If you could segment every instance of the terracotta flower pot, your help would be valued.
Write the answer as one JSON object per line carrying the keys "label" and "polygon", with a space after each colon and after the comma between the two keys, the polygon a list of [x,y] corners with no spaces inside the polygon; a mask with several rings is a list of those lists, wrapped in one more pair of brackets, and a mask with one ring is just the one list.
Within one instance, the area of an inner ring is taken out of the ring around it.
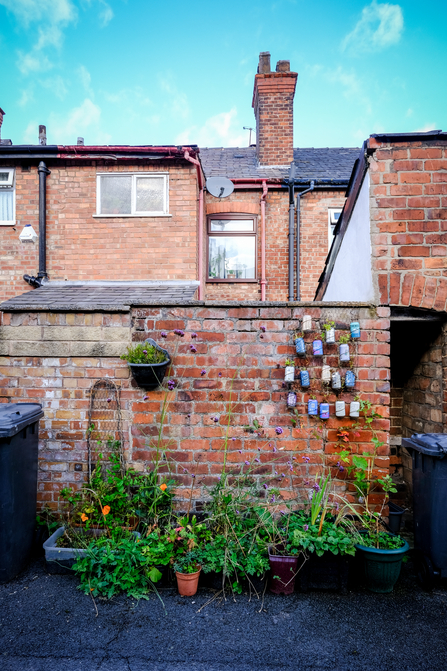
{"label": "terracotta flower pot", "polygon": [[198,587],[199,578],[201,570],[199,567],[199,570],[193,573],[189,574],[182,573],[176,572],[177,583],[179,594],[183,596],[192,596],[196,594]]}

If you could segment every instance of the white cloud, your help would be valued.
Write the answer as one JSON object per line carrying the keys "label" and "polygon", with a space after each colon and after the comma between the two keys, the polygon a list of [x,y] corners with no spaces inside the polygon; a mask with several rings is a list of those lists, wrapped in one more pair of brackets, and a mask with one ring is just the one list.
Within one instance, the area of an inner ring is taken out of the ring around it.
{"label": "white cloud", "polygon": [[202,126],[195,125],[188,128],[179,134],[175,140],[175,144],[197,144],[200,146],[216,147],[223,146],[230,147],[247,146],[248,136],[247,132],[242,130],[242,123],[239,121],[236,108],[232,108],[229,112],[223,112],[207,119]]}
{"label": "white cloud", "polygon": [[409,108],[406,113],[406,117],[411,117],[413,114],[414,113],[412,108]]}
{"label": "white cloud", "polygon": [[81,65],[76,71],[77,74],[85,91],[93,98],[93,92],[91,88],[91,76],[89,72],[85,66]]}
{"label": "white cloud", "polygon": [[101,27],[106,27],[111,20],[114,16],[114,12],[108,3],[104,0],[100,0],[103,7],[99,14],[100,22]]}
{"label": "white cloud", "polygon": [[29,88],[22,90],[21,96],[20,97],[17,103],[20,107],[23,107],[34,100],[34,96],[33,87],[29,87]]}
{"label": "white cloud", "polygon": [[25,76],[33,72],[41,72],[49,70],[53,67],[53,63],[48,58],[48,57],[35,51],[26,54],[18,50],[18,53],[17,67]]}
{"label": "white cloud", "polygon": [[352,31],[346,36],[342,42],[342,50],[347,49],[366,52],[379,51],[399,42],[403,31],[404,25],[403,13],[400,6],[387,3],[378,3],[374,0],[371,4],[363,8],[361,17]]}
{"label": "white cloud", "polygon": [[83,102],[77,107],[73,108],[68,114],[64,115],[51,114],[49,119],[47,132],[48,136],[52,138],[51,143],[60,144],[76,144],[78,135],[86,138],[86,144],[107,144],[110,140],[110,135],[104,133],[101,127],[101,108],[90,100],[89,98],[85,98]]}
{"label": "white cloud", "polygon": [[434,130],[438,130],[438,125],[434,122],[429,122],[431,123],[427,123],[422,127],[418,128],[411,132],[426,132]]}
{"label": "white cloud", "polygon": [[186,94],[178,90],[176,86],[167,78],[160,78],[160,87],[168,97],[169,101],[169,108],[174,117],[186,119],[190,113],[190,109],[188,99]]}
{"label": "white cloud", "polygon": [[371,101],[366,92],[364,82],[352,71],[348,72],[340,66],[335,70],[328,70],[324,72],[325,78],[330,82],[340,86],[342,95],[348,100],[358,102],[363,106],[365,113],[370,114],[372,111],[372,106]]}
{"label": "white cloud", "polygon": [[34,120],[29,122],[27,126],[23,135],[23,142],[26,144],[38,144],[38,131],[39,121]]}
{"label": "white cloud", "polygon": [[59,75],[55,75],[54,77],[50,77],[46,79],[39,80],[39,83],[45,88],[51,90],[55,96],[62,100],[67,96],[68,90],[65,80]]}

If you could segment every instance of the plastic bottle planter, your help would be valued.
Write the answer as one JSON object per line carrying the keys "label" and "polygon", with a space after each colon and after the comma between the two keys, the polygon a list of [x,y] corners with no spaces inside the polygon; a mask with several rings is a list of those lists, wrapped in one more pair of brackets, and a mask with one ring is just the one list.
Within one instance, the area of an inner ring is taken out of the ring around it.
{"label": "plastic bottle planter", "polygon": [[353,388],[355,385],[356,379],[355,375],[352,371],[348,371],[346,372],[345,381],[345,387],[348,388]]}
{"label": "plastic bottle planter", "polygon": [[345,417],[346,415],[346,406],[344,401],[336,401],[335,406],[336,416],[339,417]]}
{"label": "plastic bottle planter", "polygon": [[313,355],[316,356],[323,356],[323,344],[321,340],[314,340],[312,344],[313,348]]}
{"label": "plastic bottle planter", "polygon": [[322,370],[322,381],[326,383],[329,383],[331,380],[330,366],[328,365],[323,365]]}
{"label": "plastic bottle planter", "polygon": [[350,404],[350,417],[359,417],[360,405],[360,403],[356,401],[352,401]]}
{"label": "plastic bottle planter", "polygon": [[331,328],[326,330],[326,343],[329,344],[334,344],[335,342],[335,329],[333,328]]}
{"label": "plastic bottle planter", "polygon": [[308,414],[312,416],[316,416],[318,413],[318,404],[317,400],[310,399],[308,402]]}
{"label": "plastic bottle planter", "polygon": [[310,331],[312,328],[312,320],[310,315],[305,315],[303,316],[302,329],[304,331]]}
{"label": "plastic bottle planter", "polygon": [[332,376],[332,388],[335,389],[341,389],[341,377],[339,372],[335,372]]}
{"label": "plastic bottle planter", "polygon": [[293,392],[289,392],[287,398],[287,407],[290,408],[295,408],[297,404],[297,395]]}
{"label": "plastic bottle planter", "polygon": [[341,362],[346,362],[350,360],[349,344],[341,344],[339,347],[339,357]]}
{"label": "plastic bottle planter", "polygon": [[360,333],[360,326],[359,322],[351,322],[350,324],[351,338],[360,338],[361,334]]}
{"label": "plastic bottle planter", "polygon": [[323,419],[328,419],[329,417],[329,404],[327,403],[321,403],[320,406],[320,418]]}
{"label": "plastic bottle planter", "polygon": [[292,382],[294,381],[295,373],[295,367],[293,366],[286,366],[285,369],[285,381],[288,382]]}
{"label": "plastic bottle planter", "polygon": [[310,385],[310,379],[309,374],[307,370],[304,370],[300,371],[300,378],[301,386],[304,387],[309,387]]}
{"label": "plastic bottle planter", "polygon": [[304,339],[300,337],[295,339],[295,343],[296,353],[299,355],[305,355],[306,351]]}

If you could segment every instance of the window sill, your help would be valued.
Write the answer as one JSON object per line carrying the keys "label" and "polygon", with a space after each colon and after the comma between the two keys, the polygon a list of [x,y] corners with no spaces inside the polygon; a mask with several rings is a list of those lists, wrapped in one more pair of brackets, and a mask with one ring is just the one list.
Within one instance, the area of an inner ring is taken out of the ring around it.
{"label": "window sill", "polygon": [[95,218],[170,218],[174,215],[170,214],[93,214],[92,217]]}
{"label": "window sill", "polygon": [[222,279],[218,278],[220,279],[206,279],[206,283],[230,283],[234,284],[247,283],[259,283],[259,279]]}
{"label": "window sill", "polygon": [[16,222],[14,221],[0,221],[0,226],[16,226]]}

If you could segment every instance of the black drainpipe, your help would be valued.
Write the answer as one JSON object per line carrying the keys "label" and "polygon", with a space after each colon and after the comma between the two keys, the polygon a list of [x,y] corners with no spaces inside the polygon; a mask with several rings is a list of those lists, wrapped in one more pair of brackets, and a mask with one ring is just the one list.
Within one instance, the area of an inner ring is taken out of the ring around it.
{"label": "black drainpipe", "polygon": [[309,192],[314,190],[315,182],[311,181],[309,188],[303,191],[297,195],[297,226],[296,249],[296,275],[297,279],[296,290],[296,301],[300,301],[300,200],[303,195]]}
{"label": "black drainpipe", "polygon": [[48,275],[46,269],[46,176],[52,173],[46,166],[42,160],[38,165],[39,181],[39,269],[37,277],[27,275],[23,275],[23,279],[36,289],[48,280]]}
{"label": "black drainpipe", "polygon": [[296,167],[294,162],[291,162],[289,173],[289,178],[288,182],[289,190],[289,250],[288,279],[289,295],[288,300],[293,302],[294,288],[294,270],[293,266],[294,252],[294,215],[295,209],[294,188],[294,184]]}

